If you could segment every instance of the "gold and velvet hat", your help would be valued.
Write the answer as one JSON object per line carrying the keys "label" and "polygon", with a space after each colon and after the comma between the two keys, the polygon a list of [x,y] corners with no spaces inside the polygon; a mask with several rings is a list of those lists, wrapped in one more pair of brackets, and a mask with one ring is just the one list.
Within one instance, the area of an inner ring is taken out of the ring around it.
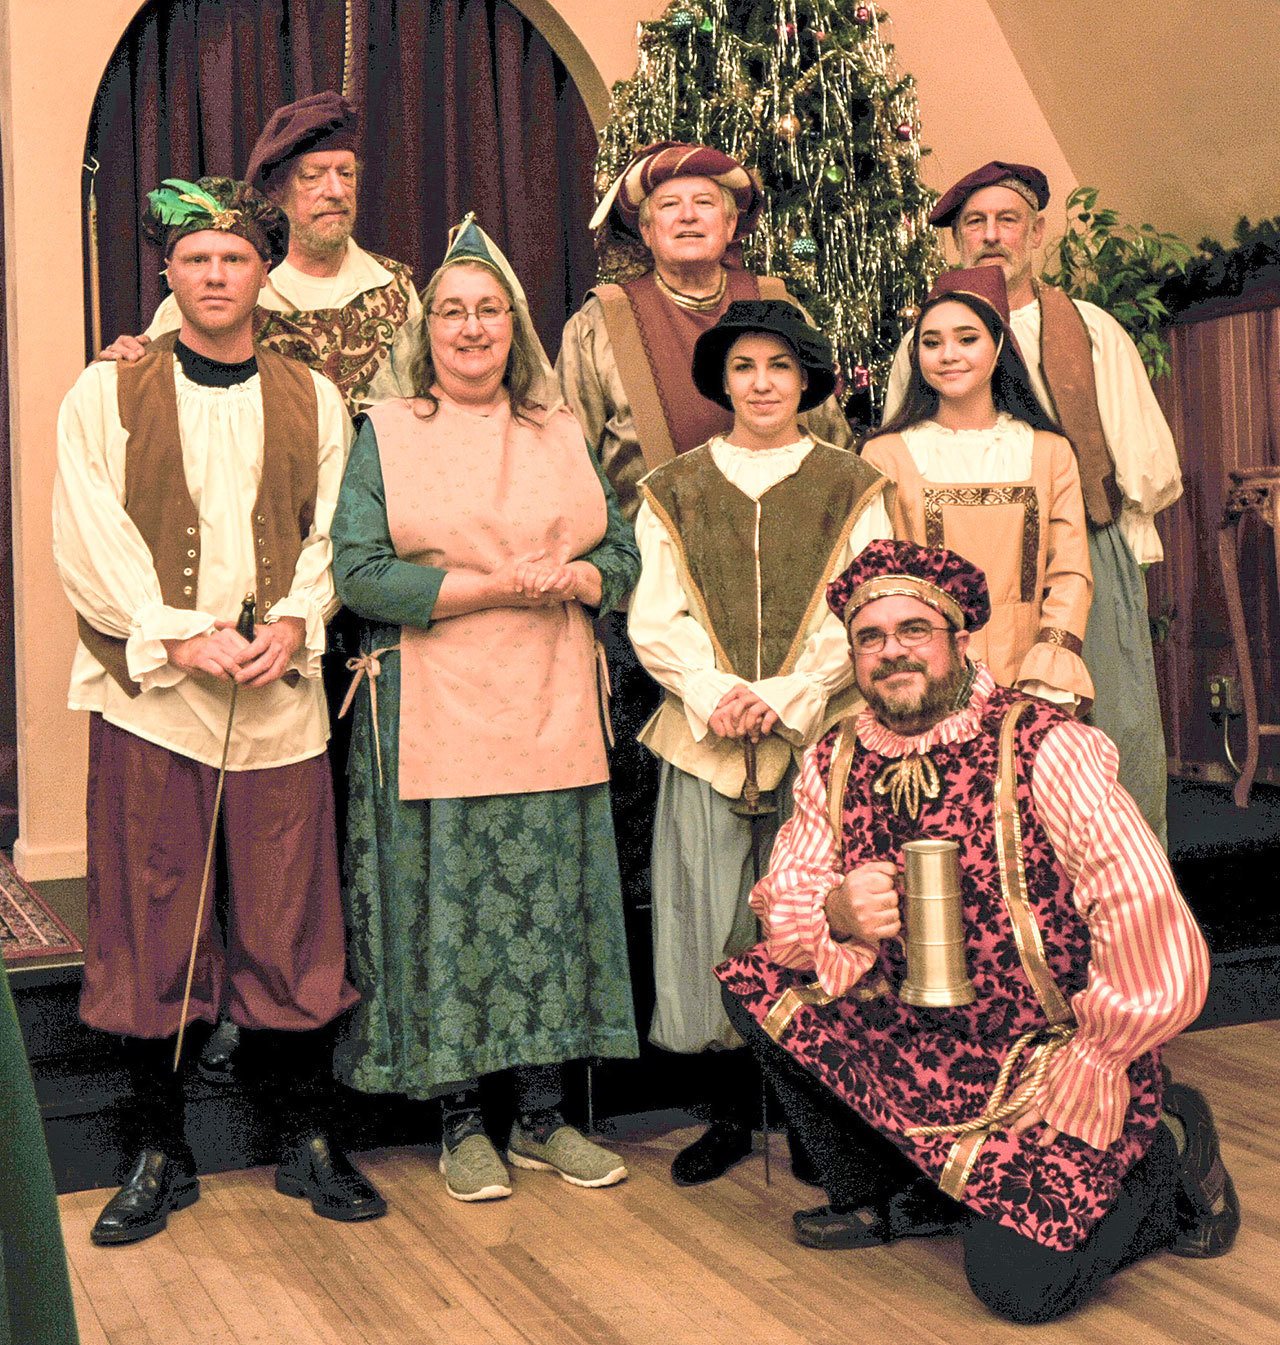
{"label": "gold and velvet hat", "polygon": [[142,221],[144,235],[149,241],[161,245],[167,261],[179,239],[193,233],[209,230],[236,234],[250,242],[270,268],[283,260],[288,250],[289,222],[283,211],[246,182],[224,177],[205,176],[193,183],[180,179],[167,179],[147,196],[148,203]]}
{"label": "gold and velvet hat", "polygon": [[983,571],[955,552],[946,549],[925,547],[905,540],[883,539],[871,542],[827,588],[827,604],[847,628],[859,609],[878,599],[891,596],[911,596],[938,611],[953,629],[973,631],[985,625],[991,615],[987,582]]}
{"label": "gold and velvet hat", "polygon": [[607,224],[612,231],[639,237],[639,213],[642,202],[662,183],[681,176],[704,177],[727,189],[733,196],[738,212],[734,243],[746,237],[757,225],[765,201],[759,175],[731,156],[713,147],[673,141],[663,141],[651,144],[639,150],[602,198],[590,222],[591,231]]}

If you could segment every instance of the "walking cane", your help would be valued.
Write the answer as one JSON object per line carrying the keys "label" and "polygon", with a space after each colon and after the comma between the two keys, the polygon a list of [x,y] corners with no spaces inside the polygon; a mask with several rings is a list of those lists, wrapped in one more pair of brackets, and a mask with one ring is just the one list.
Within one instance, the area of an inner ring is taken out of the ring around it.
{"label": "walking cane", "polygon": [[[751,852],[753,879],[753,887],[759,882],[762,875],[759,819],[777,813],[776,805],[763,798],[758,785],[756,743],[746,736],[743,741],[745,776],[741,798],[730,804],[730,811],[749,820],[751,831]],[[770,1133],[768,1115],[768,1086],[762,1072],[761,1079],[761,1107],[765,1181],[767,1186],[771,1184]]]}
{"label": "walking cane", "polygon": [[[200,933],[214,851],[239,683],[232,679],[224,739],[207,842],[198,902],[185,983],[182,1005],[173,1061],[173,1072],[178,1072],[184,1039]],[[250,642],[254,637],[256,606],[255,594],[250,593],[244,598],[236,626],[237,633]]]}

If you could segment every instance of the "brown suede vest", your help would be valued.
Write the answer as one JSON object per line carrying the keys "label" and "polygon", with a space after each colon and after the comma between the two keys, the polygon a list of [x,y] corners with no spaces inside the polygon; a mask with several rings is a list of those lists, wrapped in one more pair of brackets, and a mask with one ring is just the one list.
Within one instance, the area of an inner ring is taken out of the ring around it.
{"label": "brown suede vest", "polygon": [[[200,521],[186,483],[172,359],[177,332],[158,337],[140,361],[117,366],[117,403],[119,419],[127,434],[124,508],[150,550],[164,601],[170,607],[192,609],[196,606],[201,544]],[[316,390],[308,368],[262,347],[256,347],[264,413],[263,467],[253,514],[256,549],[258,613],[264,617],[278,598],[288,593],[302,544],[312,525],[317,489],[319,447]],[[126,640],[106,635],[78,617],[80,640],[129,696],[139,695],[140,687],[127,673]]]}
{"label": "brown suede vest", "polygon": [[1041,285],[1038,292],[1041,320],[1041,369],[1062,429],[1075,450],[1085,505],[1090,522],[1101,527],[1119,517],[1121,498],[1115,479],[1114,463],[1100,420],[1089,332],[1078,309],[1066,293],[1051,286]]}
{"label": "brown suede vest", "polygon": [[[768,490],[757,503],[725,479],[705,445],[672,461],[645,479],[640,489],[676,544],[682,579],[697,602],[716,651],[718,667],[750,681],[790,673],[800,653],[815,607],[825,598],[825,583],[834,560],[866,505],[887,485],[887,479],[857,456],[818,442],[795,473]],[[759,575],[757,587],[755,539],[759,513]]]}

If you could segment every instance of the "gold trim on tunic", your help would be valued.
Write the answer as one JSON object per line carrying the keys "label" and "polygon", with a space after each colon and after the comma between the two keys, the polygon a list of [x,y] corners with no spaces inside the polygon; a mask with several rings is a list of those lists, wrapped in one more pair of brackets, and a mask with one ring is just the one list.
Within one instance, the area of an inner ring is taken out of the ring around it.
{"label": "gold trim on tunic", "polygon": [[936,799],[940,794],[941,783],[938,771],[929,755],[912,753],[888,763],[880,772],[872,784],[872,792],[879,797],[887,797],[895,814],[905,813],[913,821],[917,820],[923,801]]}
{"label": "gold trim on tunic", "polygon": [[1040,629],[1037,635],[1036,643],[1043,643],[1062,648],[1078,656],[1082,656],[1083,648],[1083,643],[1081,639],[1070,631],[1061,628],[1049,627]]}

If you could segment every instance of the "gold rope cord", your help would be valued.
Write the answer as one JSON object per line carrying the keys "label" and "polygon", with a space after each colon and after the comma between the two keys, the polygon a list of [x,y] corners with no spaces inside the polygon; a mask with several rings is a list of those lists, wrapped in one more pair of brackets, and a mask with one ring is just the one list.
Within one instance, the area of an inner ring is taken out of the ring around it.
{"label": "gold rope cord", "polygon": [[[1054,1054],[1071,1040],[1076,1030],[1074,1026],[1054,1025],[1048,1028],[1034,1028],[1024,1033],[1014,1042],[1002,1065],[988,1102],[980,1115],[966,1122],[912,1127],[903,1130],[904,1136],[926,1138],[946,1135],[960,1137],[980,1131],[995,1129],[1025,1109],[1043,1084],[1051,1060]],[[1029,1063],[1012,1094],[1006,1096],[1013,1072],[1023,1054],[1039,1037],[1044,1037],[1033,1047]]]}
{"label": "gold rope cord", "polygon": [[341,93],[343,97],[349,97],[351,88],[353,73],[354,44],[353,39],[353,6],[354,0],[345,0],[343,68],[341,86]]}

